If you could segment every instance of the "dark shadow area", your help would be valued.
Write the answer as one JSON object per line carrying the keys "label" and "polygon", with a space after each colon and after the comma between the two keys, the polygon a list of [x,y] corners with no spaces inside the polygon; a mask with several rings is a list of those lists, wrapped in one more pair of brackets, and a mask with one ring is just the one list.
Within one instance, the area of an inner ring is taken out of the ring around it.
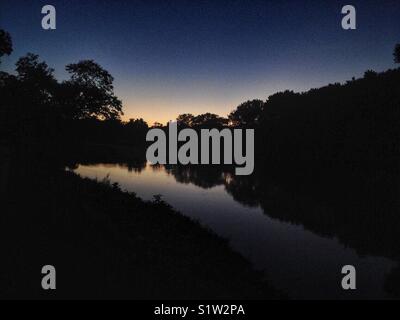
{"label": "dark shadow area", "polygon": [[[56,80],[52,69],[36,55],[28,54],[17,61],[15,75],[0,72],[0,192],[2,201],[0,240],[3,258],[0,276],[0,297],[47,298],[40,287],[40,270],[44,261],[59,266],[58,284],[65,289],[57,291],[55,297],[102,298],[273,298],[280,297],[241,256],[232,252],[226,242],[203,227],[179,214],[159,198],[152,202],[144,202],[133,194],[122,192],[118,185],[80,178],[65,168],[76,168],[77,164],[104,163],[125,165],[133,171],[145,168],[146,133],[150,127],[141,119],[121,121],[122,103],[114,94],[113,77],[93,60],[85,60],[65,67],[71,78],[62,82]],[[387,257],[400,262],[399,230],[400,134],[400,68],[380,73],[367,71],[363,78],[300,93],[287,91],[271,95],[267,101],[254,100],[243,103],[226,118],[208,113],[195,116],[190,114],[180,115],[177,120],[180,128],[254,128],[256,133],[256,170],[251,176],[235,176],[233,168],[209,166],[166,166],[167,171],[180,183],[192,183],[202,188],[223,185],[236,201],[251,207],[260,206],[269,217],[301,226],[319,235],[338,238],[342,243],[361,253]],[[387,276],[386,289],[394,298],[400,296],[399,267]],[[0,56],[12,53],[11,37],[1,30]],[[394,57],[399,62],[397,46]]]}
{"label": "dark shadow area", "polygon": [[[230,114],[229,118],[239,128],[254,128],[256,132],[256,169],[252,176],[234,176],[234,169],[200,166],[186,166],[168,170],[178,182],[191,183],[202,188],[223,185],[235,200],[247,206],[260,206],[268,216],[283,221],[302,225],[309,230],[324,237],[336,237],[345,245],[355,249],[362,255],[384,256],[399,261],[400,196],[400,69],[378,73],[368,70],[363,78],[308,91],[304,93],[284,92],[273,95],[265,102],[257,100],[245,102]],[[386,289],[395,297],[399,296],[398,268],[387,277]]]}
{"label": "dark shadow area", "polygon": [[[113,94],[113,77],[94,61],[88,60],[68,65],[66,69],[71,78],[60,83],[54,78],[52,69],[36,55],[29,54],[17,60],[16,75],[0,72],[0,200],[2,198],[0,220],[0,249],[2,256],[0,272],[0,297],[8,299],[17,298],[85,298],[164,299],[201,299],[277,298],[281,296],[264,281],[264,275],[253,270],[250,264],[238,254],[233,252],[227,242],[196,222],[181,215],[158,197],[150,202],[145,202],[132,193],[123,192],[117,184],[111,184],[108,180],[96,181],[81,178],[67,169],[76,167],[77,163],[103,162],[124,164],[136,171],[145,166],[144,151],[148,125],[141,119],[121,122],[122,102]],[[57,290],[50,293],[41,289],[41,268],[47,264],[55,265],[57,272]],[[0,56],[12,53],[11,39],[5,31],[0,32]]]}

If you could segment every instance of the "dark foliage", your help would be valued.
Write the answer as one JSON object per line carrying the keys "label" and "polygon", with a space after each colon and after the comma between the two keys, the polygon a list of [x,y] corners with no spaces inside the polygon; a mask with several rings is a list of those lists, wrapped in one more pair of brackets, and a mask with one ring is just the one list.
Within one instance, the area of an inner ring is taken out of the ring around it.
{"label": "dark foliage", "polygon": [[12,53],[13,49],[12,44],[12,40],[10,34],[4,30],[0,29],[0,64],[1,62],[1,57],[5,55],[9,55]]}
{"label": "dark foliage", "polygon": [[152,202],[144,202],[134,194],[122,192],[117,184],[111,184],[108,180],[96,181],[81,178],[73,173],[58,170],[59,161],[63,162],[53,150],[44,151],[37,148],[31,152],[20,150],[8,151],[0,149],[3,161],[0,165],[0,182],[6,186],[0,190],[3,201],[0,229],[0,246],[3,257],[0,273],[0,298],[49,298],[48,293],[42,290],[38,281],[43,261],[50,261],[57,266],[57,290],[51,294],[52,298],[81,298],[166,299],[180,299],[279,298],[278,294],[262,280],[262,274],[253,271],[250,265],[239,255],[231,251],[227,242],[174,210],[159,197]]}
{"label": "dark foliage", "polygon": [[[360,253],[384,256],[400,261],[399,241],[400,143],[400,68],[379,73],[367,70],[363,78],[335,84],[301,93],[287,91],[274,94],[266,101],[254,100],[243,103],[229,115],[230,125],[240,127],[256,128],[256,170],[252,177],[235,177],[231,172],[192,166],[167,168],[182,183],[193,183],[206,189],[222,183],[236,200],[249,206],[261,206],[267,214],[276,219],[302,225],[316,233],[329,237],[336,237],[345,244],[357,249]],[[180,232],[190,238],[183,229],[192,227],[187,224],[177,227],[179,218],[165,221],[164,212],[175,214],[160,200],[153,204],[145,204],[133,196],[124,194],[116,187],[81,180],[69,174],[53,177],[54,173],[67,164],[89,161],[128,163],[134,161],[129,155],[135,154],[142,166],[148,125],[141,119],[133,119],[126,123],[121,122],[122,102],[113,94],[113,77],[95,62],[88,60],[66,66],[72,79],[60,83],[54,78],[52,69],[36,55],[28,54],[17,62],[15,75],[0,72],[0,143],[8,147],[15,146],[36,150],[51,150],[62,159],[33,159],[31,163],[41,162],[57,164],[46,181],[38,175],[31,178],[40,184],[32,186],[33,194],[28,199],[35,202],[35,216],[26,218],[41,230],[49,226],[41,220],[52,219],[51,211],[69,223],[58,240],[60,244],[78,229],[82,237],[86,231],[97,240],[102,233],[95,228],[106,228],[111,244],[106,255],[92,255],[97,259],[113,258],[114,250],[122,250],[118,244],[129,242],[135,231],[139,236],[132,243],[145,258],[142,267],[136,257],[127,257],[128,263],[139,263],[137,281],[141,279],[144,288],[148,279],[141,277],[147,266],[151,264],[153,275],[177,279],[171,270],[175,268],[192,278],[178,260],[184,255],[190,255],[189,245],[179,254],[167,245],[177,243]],[[183,114],[176,118],[180,127],[203,128],[222,128],[228,126],[228,119],[209,113],[199,115]],[[16,185],[7,208],[8,214],[25,210],[24,204],[17,203],[20,196]],[[388,276],[387,291],[399,295],[399,268]],[[4,31],[1,35],[0,56],[12,52],[11,40]],[[153,239],[153,221],[164,221],[156,228],[162,236]],[[71,252],[81,240],[76,232],[74,240],[67,243]],[[155,248],[160,242],[171,255],[157,253]],[[178,232],[172,240],[162,223]],[[400,45],[394,51],[395,62],[400,63]],[[140,210],[151,216],[149,225],[145,223]],[[81,254],[83,258],[90,250],[90,240],[84,239],[88,246]],[[218,296],[226,296],[225,282],[218,292]],[[181,283],[181,291],[175,292],[176,296],[190,289]],[[197,296],[206,294],[199,282]],[[17,229],[20,218],[11,216]],[[122,254],[116,254],[116,262],[124,259]],[[194,260],[185,262],[196,270]],[[151,248],[149,258],[142,248]],[[92,221],[97,218],[106,223],[96,222],[93,228]],[[171,288],[171,282],[166,281],[166,287],[159,290]],[[29,239],[35,235],[28,232],[24,239]],[[50,206],[44,199],[55,199]],[[130,207],[135,209],[135,215],[131,217]],[[169,260],[159,264],[160,257]],[[84,216],[77,216],[75,212],[84,212]],[[102,247],[96,245],[94,249],[100,252]],[[214,245],[206,240],[208,249]],[[228,266],[218,261],[222,269]],[[23,178],[15,177],[13,184]],[[123,241],[112,242],[121,236]],[[164,297],[165,291],[159,291],[159,295]],[[64,230],[59,225],[53,230]],[[175,264],[169,261],[175,257]],[[12,189],[1,187],[8,192]]]}
{"label": "dark foliage", "polygon": [[258,126],[264,107],[264,102],[260,100],[254,100],[245,102],[238,106],[235,110],[230,113],[228,117],[231,123],[231,125],[235,126],[252,127],[254,128]]}
{"label": "dark foliage", "polygon": [[177,122],[179,127],[183,128],[188,127],[196,129],[199,128],[211,129],[214,128],[220,129],[228,125],[228,119],[219,116],[215,114],[210,113],[206,113],[195,116],[191,114],[182,114],[177,117]]}
{"label": "dark foliage", "polygon": [[394,53],[394,59],[395,63],[400,63],[400,44],[398,44],[395,46]]}
{"label": "dark foliage", "polygon": [[62,83],[59,93],[60,95],[59,101],[65,111],[69,111],[71,116],[76,119],[91,119],[96,118],[105,120],[118,119],[122,114],[122,102],[114,95],[113,78],[110,74],[99,65],[92,60],[85,60],[75,64],[66,65],[66,71],[71,74],[71,79]]}
{"label": "dark foliage", "polygon": [[[36,55],[30,53],[18,60],[15,75],[0,72],[0,197],[3,201],[1,206],[0,247],[3,257],[0,272],[0,298],[50,298],[37,281],[42,266],[49,261],[57,266],[57,289],[52,298],[196,299],[207,298],[278,298],[278,294],[263,279],[264,275],[253,270],[246,260],[231,250],[227,242],[174,210],[159,197],[152,202],[145,202],[134,195],[122,191],[117,184],[83,179],[64,169],[73,167],[78,163],[94,161],[134,163],[135,167],[145,165],[144,154],[145,141],[148,125],[143,119],[132,119],[125,123],[121,121],[122,103],[114,94],[113,77],[95,62],[88,60],[66,66],[72,79],[59,83],[54,77],[52,69]],[[10,54],[9,37],[1,33],[1,53]],[[208,114],[200,120],[210,125],[219,120],[217,116]]]}

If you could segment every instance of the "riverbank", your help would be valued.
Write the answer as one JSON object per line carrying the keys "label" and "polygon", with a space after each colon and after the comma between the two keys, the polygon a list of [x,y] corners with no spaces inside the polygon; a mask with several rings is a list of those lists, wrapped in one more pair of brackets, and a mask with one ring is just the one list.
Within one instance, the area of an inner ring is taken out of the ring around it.
{"label": "riverbank", "polygon": [[[147,203],[131,193],[124,192],[115,184],[84,179],[71,172],[41,173],[37,175],[26,174],[32,170],[18,170],[10,170],[10,180],[7,186],[1,224],[0,242],[4,256],[8,257],[2,264],[0,280],[1,286],[0,296],[4,298],[98,298],[147,299],[272,299],[280,296],[264,280],[264,275],[255,272],[246,260],[230,249],[228,243],[200,225],[177,212],[159,198]],[[48,264],[55,265],[57,272],[57,290],[44,292],[40,287],[42,266]]]}

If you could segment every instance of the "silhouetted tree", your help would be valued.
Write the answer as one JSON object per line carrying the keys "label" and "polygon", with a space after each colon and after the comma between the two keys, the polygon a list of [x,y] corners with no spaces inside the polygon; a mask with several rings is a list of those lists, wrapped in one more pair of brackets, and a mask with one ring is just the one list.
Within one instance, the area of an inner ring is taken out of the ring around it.
{"label": "silhouetted tree", "polygon": [[249,127],[249,126],[253,127],[258,125],[264,106],[264,102],[261,100],[254,100],[245,102],[240,105],[233,111],[228,116],[229,120],[233,126],[244,126]]}
{"label": "silhouetted tree", "polygon": [[183,114],[179,115],[176,119],[179,125],[183,127],[191,127],[193,123],[193,121],[195,117],[194,115],[189,113],[190,114]]}
{"label": "silhouetted tree", "polygon": [[33,102],[44,104],[50,102],[55,89],[57,85],[57,81],[54,77],[54,69],[50,68],[44,61],[39,61],[39,56],[29,52],[26,56],[20,58],[16,63],[17,79],[23,88],[23,91],[32,95],[31,98],[40,99]]}
{"label": "silhouetted tree", "polygon": [[[9,87],[11,82],[15,82],[15,77],[13,77],[6,72],[0,71],[0,134],[1,137],[9,137],[12,131],[12,126],[9,122],[10,99],[11,97]],[[0,29],[0,65],[1,63],[1,58],[5,55],[10,55],[12,51],[12,43],[11,36],[4,30]]]}
{"label": "silhouetted tree", "polygon": [[146,135],[148,131],[149,126],[148,125],[142,118],[138,119],[131,119],[126,123],[124,125],[125,139],[127,143],[127,144],[132,145],[139,147],[140,146],[144,146],[146,142]]}
{"label": "silhouetted tree", "polygon": [[26,56],[20,58],[16,64],[16,75],[12,75],[5,73],[1,73],[0,90],[1,99],[0,106],[0,110],[2,115],[4,134],[7,138],[12,138],[14,142],[24,140],[32,140],[47,136],[55,138],[53,134],[56,130],[56,125],[54,120],[58,117],[54,103],[54,95],[58,85],[56,80],[53,75],[53,69],[49,68],[45,62],[39,60],[39,56],[28,52]]}
{"label": "silhouetted tree", "polygon": [[53,77],[54,69],[50,68],[44,61],[40,61],[38,55],[29,52],[26,56],[22,57],[16,62],[17,79],[16,88],[17,96],[12,97],[19,109],[19,116],[24,116],[33,117],[31,121],[37,121],[37,119],[43,119],[50,116],[50,112],[55,112],[54,103],[54,95],[58,85],[57,80]]}
{"label": "silhouetted tree", "polygon": [[67,65],[66,69],[71,75],[71,79],[62,83],[60,93],[59,100],[65,112],[69,115],[76,119],[87,119],[94,118],[106,120],[109,119],[119,119],[122,114],[122,102],[114,95],[113,78],[108,71],[104,70],[101,66],[92,60],[84,60],[74,64]]}
{"label": "silhouetted tree", "polygon": [[400,63],[400,44],[398,44],[395,46],[394,53],[394,59],[395,63]]}
{"label": "silhouetted tree", "polygon": [[154,122],[152,126],[150,127],[153,128],[163,128],[164,127],[162,123],[158,122]]}
{"label": "silhouetted tree", "polygon": [[[0,65],[1,63],[1,58],[5,55],[10,55],[12,52],[12,42],[10,34],[4,30],[0,29]],[[4,101],[3,90],[7,82],[10,78],[10,76],[7,72],[0,71],[0,92],[2,97],[3,103]]]}
{"label": "silhouetted tree", "polygon": [[131,119],[124,125],[128,128],[134,130],[147,130],[148,128],[148,124],[141,118],[139,119]]}
{"label": "silhouetted tree", "polygon": [[376,72],[372,70],[367,70],[364,74],[364,78],[367,79],[372,79],[377,77],[377,72]]}
{"label": "silhouetted tree", "polygon": [[194,117],[191,122],[191,127],[200,128],[221,128],[227,125],[228,123],[228,119],[219,116],[215,114],[209,113],[205,113]]}
{"label": "silhouetted tree", "polygon": [[[3,56],[5,55],[9,55],[11,54],[13,50],[11,37],[9,33],[4,30],[0,29],[0,58]],[[0,63],[1,63],[1,59],[0,59]]]}

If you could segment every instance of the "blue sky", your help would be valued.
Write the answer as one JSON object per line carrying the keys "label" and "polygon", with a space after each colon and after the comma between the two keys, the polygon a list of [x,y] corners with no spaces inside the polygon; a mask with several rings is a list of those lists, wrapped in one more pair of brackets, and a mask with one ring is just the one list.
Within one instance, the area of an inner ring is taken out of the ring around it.
{"label": "blue sky", "polygon": [[[167,1],[114,1],[77,0],[61,1],[57,0],[39,1],[1,0],[0,13],[0,26],[10,32],[13,38],[15,50],[12,56],[3,59],[2,68],[12,72],[16,59],[28,52],[38,53],[50,66],[55,68],[57,78],[62,79],[66,77],[64,65],[84,59],[95,59],[115,77],[116,93],[124,102],[125,119],[141,117],[151,123],[155,121],[166,122],[181,113],[192,113],[213,112],[224,116],[244,100],[256,98],[265,99],[274,92],[287,89],[300,91],[334,82],[342,82],[361,75],[368,69],[379,71],[394,67],[392,53],[395,43],[400,42],[400,1],[292,1]],[[41,7],[47,4],[55,5],[57,12],[57,30],[46,31],[41,28]],[[341,8],[347,4],[353,4],[357,10],[357,30],[342,30],[341,25]]]}

